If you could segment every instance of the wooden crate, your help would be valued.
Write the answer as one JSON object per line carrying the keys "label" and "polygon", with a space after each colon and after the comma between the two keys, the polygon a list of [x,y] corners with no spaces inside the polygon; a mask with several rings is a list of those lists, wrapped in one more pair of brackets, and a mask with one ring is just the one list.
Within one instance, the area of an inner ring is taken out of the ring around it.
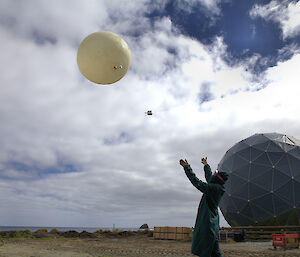
{"label": "wooden crate", "polygon": [[168,227],[160,227],[160,232],[167,233],[168,231]]}
{"label": "wooden crate", "polygon": [[153,235],[154,239],[160,239],[160,232],[156,232],[158,231],[154,232]]}
{"label": "wooden crate", "polygon": [[176,233],[167,233],[166,235],[167,239],[174,240],[176,239]]}
{"label": "wooden crate", "polygon": [[159,227],[155,226],[154,228],[154,232],[160,232],[160,228],[162,227]]}
{"label": "wooden crate", "polygon": [[176,227],[167,227],[167,233],[172,233],[176,234]]}
{"label": "wooden crate", "polygon": [[175,239],[178,240],[185,239],[186,235],[185,237],[185,234],[181,234],[183,233],[179,234],[176,234],[176,235]]}
{"label": "wooden crate", "polygon": [[159,239],[167,239],[166,236],[168,235],[165,233],[160,233],[159,235]]}
{"label": "wooden crate", "polygon": [[157,232],[155,233],[153,233],[154,240],[155,239],[165,239],[165,233],[161,233]]}
{"label": "wooden crate", "polygon": [[191,228],[185,227],[154,227],[154,231],[153,235],[154,239],[166,239],[173,240],[188,239],[191,232],[192,231]]}
{"label": "wooden crate", "polygon": [[190,234],[192,230],[190,229],[192,228],[186,227],[181,228],[183,229],[183,232],[181,233],[186,234]]}
{"label": "wooden crate", "polygon": [[183,232],[183,228],[185,227],[176,227],[176,233],[182,234]]}

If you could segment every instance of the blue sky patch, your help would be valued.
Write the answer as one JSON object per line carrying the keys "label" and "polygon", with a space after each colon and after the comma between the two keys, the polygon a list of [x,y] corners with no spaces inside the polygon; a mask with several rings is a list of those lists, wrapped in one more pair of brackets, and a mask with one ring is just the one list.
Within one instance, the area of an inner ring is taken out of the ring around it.
{"label": "blue sky patch", "polygon": [[79,170],[78,168],[71,164],[64,164],[60,165],[56,167],[45,169],[46,170],[41,170],[40,174],[48,174],[63,173],[67,173],[78,172]]}
{"label": "blue sky patch", "polygon": [[[43,169],[36,167],[39,165],[33,165],[35,164],[30,165],[20,162],[14,161],[6,163],[5,169],[8,170],[12,170],[19,173],[20,175],[20,179],[23,180],[24,176],[28,178],[39,176],[37,177],[43,177],[51,174],[68,173],[78,172],[80,169],[76,166],[72,164],[62,164],[55,166]],[[19,180],[18,175],[16,175],[16,173],[11,174],[11,177],[9,172],[4,173],[0,169],[0,178],[8,180]]]}
{"label": "blue sky patch", "polygon": [[[249,65],[248,70],[256,74],[262,73],[269,67],[275,66],[279,60],[282,61],[289,59],[293,56],[293,52],[286,50],[282,53],[280,50],[289,45],[294,44],[300,47],[300,37],[298,36],[283,40],[282,31],[279,23],[272,20],[266,20],[260,17],[250,17],[250,12],[255,4],[265,5],[271,2],[270,0],[251,0],[243,1],[239,0],[223,1],[219,4],[220,14],[214,14],[198,2],[194,4],[193,8],[187,8],[187,10],[178,7],[177,2],[169,0],[163,9],[155,10],[148,14],[150,18],[157,17],[169,17],[174,25],[184,34],[193,38],[206,45],[212,44],[217,36],[222,36],[227,47],[226,53],[222,58],[230,65],[238,65],[255,55],[259,57],[254,65]],[[284,0],[280,5],[287,5]]]}

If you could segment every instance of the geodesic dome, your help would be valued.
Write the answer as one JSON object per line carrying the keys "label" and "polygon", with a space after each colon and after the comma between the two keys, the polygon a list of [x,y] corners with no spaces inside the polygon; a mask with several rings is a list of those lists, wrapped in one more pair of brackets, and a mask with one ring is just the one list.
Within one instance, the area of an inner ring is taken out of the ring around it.
{"label": "geodesic dome", "polygon": [[226,190],[220,203],[220,208],[227,222],[232,226],[267,225],[299,225],[300,221],[300,141],[293,137],[276,133],[267,133],[263,134],[256,134],[241,141],[236,144],[226,152],[218,166],[218,171],[225,171],[229,173],[229,178],[225,185]]}

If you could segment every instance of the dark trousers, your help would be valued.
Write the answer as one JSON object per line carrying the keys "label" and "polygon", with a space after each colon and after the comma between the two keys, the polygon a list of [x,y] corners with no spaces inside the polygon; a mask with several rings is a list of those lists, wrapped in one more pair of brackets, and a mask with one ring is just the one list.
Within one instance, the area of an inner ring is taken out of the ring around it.
{"label": "dark trousers", "polygon": [[219,244],[218,237],[216,237],[212,252],[211,257],[223,257],[223,256],[219,247]]}

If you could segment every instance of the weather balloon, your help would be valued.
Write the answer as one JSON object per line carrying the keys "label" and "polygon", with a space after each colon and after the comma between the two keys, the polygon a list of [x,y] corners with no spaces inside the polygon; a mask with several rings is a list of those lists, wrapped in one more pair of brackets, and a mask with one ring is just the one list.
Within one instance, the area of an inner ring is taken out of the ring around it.
{"label": "weather balloon", "polygon": [[100,84],[111,84],[116,82],[120,80],[127,72],[129,68],[131,61],[131,55],[130,50],[127,44],[121,37],[114,33],[106,31],[102,31],[100,32],[96,32],[89,35],[82,41],[78,49],[77,56],[77,62],[80,72],[89,80],[95,83]]}

